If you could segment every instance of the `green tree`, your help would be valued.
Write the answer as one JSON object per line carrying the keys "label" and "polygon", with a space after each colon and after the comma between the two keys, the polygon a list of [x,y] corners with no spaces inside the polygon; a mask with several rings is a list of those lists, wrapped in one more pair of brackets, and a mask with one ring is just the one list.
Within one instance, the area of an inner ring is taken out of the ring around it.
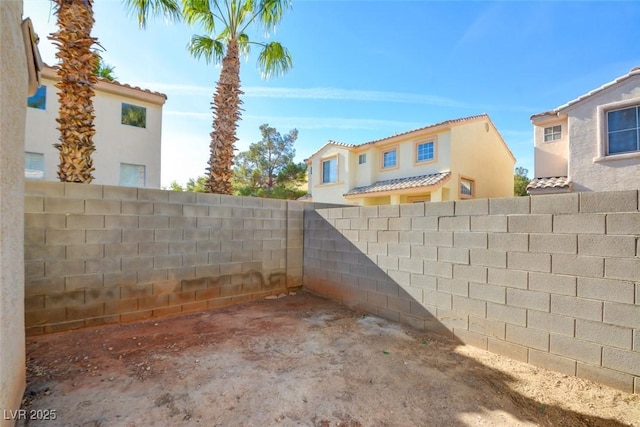
{"label": "green tree", "polygon": [[162,188],[165,190],[177,191],[182,192],[186,190],[177,182],[178,181],[172,180],[168,187],[163,186]]}
{"label": "green tree", "polygon": [[248,56],[251,46],[257,46],[260,50],[257,60],[264,78],[285,74],[292,66],[292,59],[287,49],[277,42],[258,42],[251,40],[247,32],[252,27],[258,26],[268,34],[281,20],[285,11],[290,5],[290,0],[182,0],[183,17],[189,25],[198,24],[207,34],[192,36],[188,50],[197,59],[203,58],[208,63],[221,64],[220,76],[216,86],[212,105],[213,117],[209,158],[207,172],[208,179],[207,190],[214,193],[231,194],[232,190],[233,164],[237,125],[240,115],[240,56]]}
{"label": "green tree", "polygon": [[528,171],[525,167],[518,167],[515,169],[514,182],[514,196],[527,196],[527,186],[531,180],[527,177]]}
{"label": "green tree", "polygon": [[238,154],[234,175],[233,184],[236,194],[240,195],[286,199],[294,199],[303,195],[307,192],[299,188],[306,180],[306,165],[302,163],[297,163],[293,161],[295,154],[294,144],[298,136],[298,132],[295,128],[283,136],[274,128],[265,123],[260,128],[262,140],[249,146],[249,150]]}
{"label": "green tree", "polygon": [[177,191],[184,192],[184,191],[191,192],[206,192],[206,188],[207,176],[201,176],[197,178],[189,178],[185,186],[183,186],[174,180],[170,183],[168,187],[162,187],[165,189],[173,191]]}
{"label": "green tree", "polygon": [[114,73],[115,66],[108,65],[99,55],[93,72],[96,76],[107,80],[112,82],[117,79]]}

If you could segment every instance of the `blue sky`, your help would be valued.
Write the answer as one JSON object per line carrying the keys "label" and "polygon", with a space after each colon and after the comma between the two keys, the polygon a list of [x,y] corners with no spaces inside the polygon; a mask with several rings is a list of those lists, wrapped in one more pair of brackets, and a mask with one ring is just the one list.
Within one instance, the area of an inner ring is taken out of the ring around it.
{"label": "blue sky", "polygon": [[[294,68],[286,76],[263,81],[256,65],[257,51],[241,64],[244,110],[238,132],[240,152],[260,139],[259,125],[267,123],[283,133],[298,128],[297,160],[301,161],[330,140],[357,144],[450,119],[488,113],[517,159],[517,165],[527,168],[533,176],[533,149],[531,115],[554,108],[624,74],[640,63],[640,2],[514,2],[293,0],[293,6],[270,39],[282,42],[294,56]],[[203,174],[207,162],[212,118],[210,104],[220,68],[191,58],[185,48],[192,34],[200,32],[183,24],[169,24],[159,20],[151,21],[146,30],[140,30],[119,0],[97,0],[94,7],[96,22],[93,33],[105,50],[101,56],[112,66],[119,81],[168,94],[164,109],[162,152],[162,185],[174,180],[183,183],[189,178]],[[56,29],[50,0],[24,0],[24,17],[30,16],[41,39],[40,50],[45,62],[55,64],[54,49],[45,36]]]}

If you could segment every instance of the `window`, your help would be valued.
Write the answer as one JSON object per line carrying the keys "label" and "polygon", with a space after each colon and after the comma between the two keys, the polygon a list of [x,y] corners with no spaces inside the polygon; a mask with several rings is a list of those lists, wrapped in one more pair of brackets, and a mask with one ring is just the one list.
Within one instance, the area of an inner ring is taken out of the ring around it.
{"label": "window", "polygon": [[130,104],[122,103],[121,118],[121,123],[127,125],[144,128],[146,128],[146,108],[132,105]]}
{"label": "window", "polygon": [[333,183],[337,182],[337,157],[336,157],[322,161],[322,183]]}
{"label": "window", "polygon": [[145,187],[146,183],[146,169],[144,165],[140,165],[121,163],[120,166],[120,176],[119,185],[129,187]]}
{"label": "window", "polygon": [[432,160],[434,159],[435,150],[434,152],[435,145],[433,141],[429,141],[431,142],[421,143],[417,145],[417,150],[416,154],[417,162],[421,162],[425,161]]}
{"label": "window", "polygon": [[385,168],[391,168],[397,166],[397,150],[398,149],[394,148],[383,152],[382,167]]}
{"label": "window", "polygon": [[40,153],[25,152],[25,178],[32,179],[44,179],[44,154]]}
{"label": "window", "polygon": [[366,153],[362,154],[360,154],[358,158],[358,164],[365,164],[366,162]]}
{"label": "window", "polygon": [[640,151],[640,106],[631,107],[607,112],[607,142],[608,140],[607,154],[615,154]]}
{"label": "window", "polygon": [[544,128],[544,142],[550,142],[558,140],[562,138],[561,124],[556,126],[548,127]]}
{"label": "window", "polygon": [[39,109],[44,110],[46,109],[46,87],[47,86],[43,85],[38,88],[33,96],[27,98],[27,106],[31,108]]}
{"label": "window", "polygon": [[473,197],[475,192],[475,184],[473,180],[465,178],[460,178],[460,194],[462,198],[466,198]]}

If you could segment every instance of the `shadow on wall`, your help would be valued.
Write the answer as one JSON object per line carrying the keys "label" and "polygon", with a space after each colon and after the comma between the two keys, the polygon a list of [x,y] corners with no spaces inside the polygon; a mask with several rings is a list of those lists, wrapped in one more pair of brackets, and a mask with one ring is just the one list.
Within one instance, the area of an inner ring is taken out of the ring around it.
{"label": "shadow on wall", "polygon": [[[397,322],[407,324],[421,331],[432,332],[449,338],[451,353],[458,347],[466,344],[453,334],[453,327],[460,336],[460,327],[466,327],[467,317],[450,310],[451,294],[436,292],[435,277],[415,274],[411,279],[412,287],[399,286],[398,280],[407,280],[407,277],[392,277],[397,274],[404,275],[404,271],[390,270],[388,274],[364,253],[375,253],[376,247],[363,238],[361,243],[357,236],[344,235],[337,230],[315,210],[307,209],[305,215],[304,274],[303,278],[304,288],[314,293],[338,301],[347,306]],[[524,421],[534,421],[543,425],[552,425],[559,420],[581,420],[583,426],[621,426],[626,425],[614,420],[591,416],[551,405],[547,405],[523,395],[513,389],[515,378],[501,371],[489,367],[459,353],[455,353],[456,366],[436,366],[439,370],[449,377],[453,377],[454,369],[463,364],[468,375],[454,378],[472,389],[501,396],[507,396],[522,412],[510,414]],[[508,406],[483,407],[474,410],[479,416],[489,411],[506,411]],[[415,422],[429,424],[429,419]],[[362,229],[360,233],[377,232]],[[411,239],[410,230],[404,237]],[[377,262],[384,265],[385,257]]]}

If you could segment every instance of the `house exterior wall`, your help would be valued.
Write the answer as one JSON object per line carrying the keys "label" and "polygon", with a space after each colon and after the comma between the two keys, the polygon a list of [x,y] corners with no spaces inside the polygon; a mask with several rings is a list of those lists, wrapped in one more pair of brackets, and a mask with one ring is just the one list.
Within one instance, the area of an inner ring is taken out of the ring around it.
{"label": "house exterior wall", "polygon": [[[145,165],[145,188],[161,188],[161,145],[162,107],[165,101],[164,96],[101,81],[96,86],[94,101],[96,133],[94,139],[96,150],[93,155],[94,165],[94,184],[113,185],[120,185],[120,163]],[[59,160],[58,152],[52,145],[59,142],[59,133],[57,129],[58,101],[55,70],[45,67],[42,82],[47,86],[46,101],[46,109],[27,108],[27,125],[25,151],[44,154],[45,167],[44,180],[57,181],[57,172]],[[125,125],[121,123],[122,102],[146,108],[146,128]]]}
{"label": "house exterior wall", "polygon": [[[0,1],[0,96],[0,408],[6,412],[19,410],[25,386],[25,374],[24,295],[24,228],[23,220],[24,194],[23,187],[24,177],[24,153],[23,155],[26,110],[25,99],[28,90],[27,67],[21,24],[23,5],[21,1]],[[15,420],[10,417],[1,417],[0,422],[2,427],[14,425]]]}
{"label": "house exterior wall", "polygon": [[[353,162],[350,158],[350,154],[347,148],[331,145],[329,145],[311,159],[312,174],[310,174],[308,183],[310,192],[314,201],[318,200],[327,203],[335,203],[342,204],[346,202],[343,196],[350,188],[350,181],[352,172]],[[322,182],[322,161],[336,157],[338,160],[338,173],[337,182],[324,184]]]}
{"label": "house exterior wall", "polygon": [[632,189],[640,187],[640,152],[608,156],[604,155],[604,147],[606,143],[606,110],[635,105],[640,105],[640,74],[592,96],[566,109],[566,113],[569,117],[569,177],[573,184],[574,191],[598,191]]}
{"label": "house exterior wall", "polygon": [[[568,176],[569,141],[568,130],[568,121],[565,115],[563,118],[555,118],[538,122],[534,122],[534,159],[535,169],[534,173],[535,177],[549,177]],[[544,129],[550,127],[560,125],[562,130],[562,136],[559,140],[544,142]]]}
{"label": "house exterior wall", "polygon": [[638,190],[493,199],[481,199],[404,205],[314,209],[311,205],[305,210],[303,287],[307,290],[337,300],[346,305],[420,329],[456,337],[464,343],[565,374],[588,379],[631,393],[640,393],[640,308],[638,304],[640,268],[640,217]]}
{"label": "house exterior wall", "polygon": [[498,197],[513,197],[514,173],[515,159],[508,151],[496,129],[487,121],[476,121],[463,125],[451,128],[451,163],[452,180],[448,183],[451,193],[450,201],[462,198],[459,194],[460,178],[472,179],[475,183],[474,198]]}

